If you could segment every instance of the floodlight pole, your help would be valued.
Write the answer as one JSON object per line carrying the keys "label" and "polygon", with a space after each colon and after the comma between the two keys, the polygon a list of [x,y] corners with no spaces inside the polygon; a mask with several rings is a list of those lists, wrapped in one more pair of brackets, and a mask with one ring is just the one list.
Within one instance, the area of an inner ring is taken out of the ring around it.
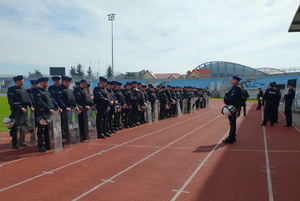
{"label": "floodlight pole", "polygon": [[108,15],[108,20],[111,21],[111,31],[112,45],[112,64],[111,69],[112,67],[112,74],[114,80],[114,59],[113,52],[114,54],[113,47],[113,22],[115,19],[115,14],[108,14],[107,17]]}

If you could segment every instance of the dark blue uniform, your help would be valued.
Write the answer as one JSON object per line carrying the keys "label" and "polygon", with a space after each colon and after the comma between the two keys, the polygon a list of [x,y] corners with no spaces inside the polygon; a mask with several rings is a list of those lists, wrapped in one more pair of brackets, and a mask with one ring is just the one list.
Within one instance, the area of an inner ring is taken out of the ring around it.
{"label": "dark blue uniform", "polygon": [[83,108],[81,113],[79,114],[78,115],[78,119],[80,135],[80,140],[83,141],[87,139],[88,139],[89,128],[88,127],[88,111],[86,108],[86,106],[90,106],[91,107],[93,106],[93,102],[90,95],[85,88],[80,87],[76,87],[73,92],[77,104],[81,106]]}
{"label": "dark blue uniform", "polygon": [[261,110],[262,100],[261,99],[263,96],[263,91],[260,89],[257,95],[258,105],[256,109],[257,110]]}
{"label": "dark blue uniform", "polygon": [[50,149],[49,128],[48,125],[41,125],[39,122],[40,119],[49,119],[51,115],[50,110],[57,110],[58,106],[57,104],[51,96],[47,89],[41,88],[40,87],[33,90],[33,94],[35,110],[36,114],[37,125],[38,146],[40,150],[44,148],[47,150],[51,150]]}
{"label": "dark blue uniform", "polygon": [[[225,104],[227,105],[231,105],[238,109],[240,107],[242,96],[242,90],[239,86],[235,85],[234,85],[229,92],[225,94],[224,101]],[[230,124],[230,131],[229,136],[227,139],[228,142],[231,143],[236,141],[236,114],[235,114],[231,116],[228,116]],[[224,140],[223,142],[225,142]]]}
{"label": "dark blue uniform", "polygon": [[267,122],[269,120],[272,127],[275,121],[275,113],[277,105],[277,98],[278,94],[277,93],[273,88],[270,88],[266,90],[263,98],[264,108],[264,116],[263,121],[261,125],[264,126],[266,126]]}
{"label": "dark blue uniform", "polygon": [[94,103],[97,109],[96,125],[97,129],[98,138],[104,138],[110,136],[107,132],[107,117],[110,100],[109,101],[108,93],[106,88],[102,88],[98,86],[99,87],[95,87],[93,92],[94,96]]}
{"label": "dark blue uniform", "polygon": [[28,94],[22,85],[21,87],[15,86],[11,86],[13,87],[9,87],[7,92],[8,102],[10,106],[11,111],[11,115],[10,117],[11,119],[15,119],[15,123],[13,127],[11,128],[10,133],[11,138],[12,136],[12,141],[13,147],[17,147],[17,135],[18,131],[20,132],[20,136],[19,143],[21,146],[25,145],[25,136],[22,130],[22,126],[26,126],[27,120],[27,112],[22,112],[22,108],[33,107],[32,102]]}
{"label": "dark blue uniform", "polygon": [[289,127],[292,125],[292,109],[293,101],[295,97],[295,90],[293,89],[289,89],[289,91],[285,94],[284,98],[285,104],[285,109],[286,125],[284,126]]}

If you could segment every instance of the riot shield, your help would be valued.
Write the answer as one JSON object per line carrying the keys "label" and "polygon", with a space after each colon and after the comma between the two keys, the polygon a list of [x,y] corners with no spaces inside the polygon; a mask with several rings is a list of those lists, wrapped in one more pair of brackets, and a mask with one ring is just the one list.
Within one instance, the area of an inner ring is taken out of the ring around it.
{"label": "riot shield", "polygon": [[75,109],[70,109],[72,110],[68,112],[68,120],[69,136],[70,144],[76,144],[80,143],[80,136],[78,120],[78,115],[75,111]]}
{"label": "riot shield", "polygon": [[147,114],[146,112],[147,116],[147,121],[148,123],[152,123],[152,111],[151,102],[148,102],[147,105]]}
{"label": "riot shield", "polygon": [[177,117],[182,116],[182,111],[181,110],[180,103],[178,100],[176,104],[177,112],[177,116],[179,116]]}
{"label": "riot shield", "polygon": [[56,151],[55,152],[55,153],[59,152],[63,149],[62,142],[62,138],[61,123],[61,119],[60,115],[58,111],[54,111],[56,112],[52,115],[52,121],[50,121],[49,128],[49,134],[50,148]]}
{"label": "riot shield", "polygon": [[186,114],[188,109],[187,106],[187,99],[183,99],[182,102],[183,105],[182,109],[182,113],[185,114]]}
{"label": "riot shield", "polygon": [[18,135],[18,144],[23,147],[29,146],[27,145],[30,144],[30,136],[32,135],[25,135],[30,132],[28,132],[28,112],[24,113],[16,114],[15,121],[16,119],[16,125],[19,127],[17,135]]}
{"label": "riot shield", "polygon": [[88,112],[88,128],[89,126],[88,139],[91,140],[96,140],[97,138],[96,120],[96,116],[97,114],[95,110],[94,112],[91,108]]}
{"label": "riot shield", "polygon": [[159,114],[160,110],[159,112],[160,108],[158,107],[160,107],[158,102],[156,102],[154,103],[153,118],[154,122],[157,122],[159,118]]}
{"label": "riot shield", "polygon": [[27,130],[29,134],[29,136],[27,138],[29,137],[29,144],[30,144],[34,145],[36,142],[36,136],[35,121],[35,117],[34,112],[30,111],[28,113],[28,119]]}
{"label": "riot shield", "polygon": [[196,101],[197,99],[196,98],[192,98],[191,103],[192,101],[192,105],[191,109],[192,113],[196,111]]}

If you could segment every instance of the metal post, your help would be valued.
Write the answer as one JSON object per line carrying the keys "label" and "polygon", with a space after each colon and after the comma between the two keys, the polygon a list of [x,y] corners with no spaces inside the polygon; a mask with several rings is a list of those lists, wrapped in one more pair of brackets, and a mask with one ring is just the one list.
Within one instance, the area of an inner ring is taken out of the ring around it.
{"label": "metal post", "polygon": [[113,51],[114,53],[113,48],[113,22],[115,19],[115,14],[108,14],[108,20],[111,21],[111,31],[112,45],[112,64],[111,69],[112,67],[113,80],[114,78],[114,60]]}

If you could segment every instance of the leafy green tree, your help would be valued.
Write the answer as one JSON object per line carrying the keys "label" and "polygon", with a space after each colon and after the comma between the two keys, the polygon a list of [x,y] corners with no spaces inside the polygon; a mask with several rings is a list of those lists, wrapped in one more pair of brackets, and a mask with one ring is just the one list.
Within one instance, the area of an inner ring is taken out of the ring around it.
{"label": "leafy green tree", "polygon": [[108,79],[112,79],[113,77],[113,71],[111,65],[109,65],[106,72],[106,75]]}
{"label": "leafy green tree", "polygon": [[90,65],[87,71],[87,78],[89,79],[93,78],[93,73],[91,67]]}
{"label": "leafy green tree", "polygon": [[82,65],[79,63],[76,68],[76,77],[81,78],[85,77],[84,76],[84,73]]}
{"label": "leafy green tree", "polygon": [[70,75],[73,79],[74,78],[76,77],[76,71],[75,66],[71,66]]}
{"label": "leafy green tree", "polygon": [[43,74],[38,70],[34,70],[34,72],[33,73],[29,72],[28,78],[38,78],[43,77]]}

